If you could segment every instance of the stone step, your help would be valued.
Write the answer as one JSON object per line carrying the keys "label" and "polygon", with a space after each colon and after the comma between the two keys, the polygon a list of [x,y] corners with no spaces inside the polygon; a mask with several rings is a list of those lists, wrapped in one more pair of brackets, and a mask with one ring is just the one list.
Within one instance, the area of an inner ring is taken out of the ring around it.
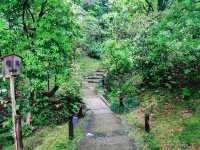
{"label": "stone step", "polygon": [[92,78],[103,78],[104,76],[104,74],[97,74],[99,73],[95,74],[84,76],[85,79]]}
{"label": "stone step", "polygon": [[118,136],[106,137],[88,137],[84,140],[81,141],[78,149],[81,150],[134,150],[132,149],[133,147],[131,142],[128,138],[127,135],[119,135],[121,136],[116,135]]}
{"label": "stone step", "polygon": [[85,79],[91,79],[89,80],[98,79],[103,79],[103,77],[101,76],[87,76],[89,77],[85,77]]}
{"label": "stone step", "polygon": [[105,72],[96,72],[95,75],[102,76],[106,75],[105,74]]}
{"label": "stone step", "polygon": [[105,72],[107,70],[103,68],[99,68],[101,69],[97,69],[96,72]]}
{"label": "stone step", "polygon": [[100,83],[102,81],[100,80],[87,80],[88,83]]}
{"label": "stone step", "polygon": [[131,147],[126,144],[116,144],[114,145],[87,145],[81,146],[77,149],[80,150],[135,150],[137,149],[132,149],[132,147]]}

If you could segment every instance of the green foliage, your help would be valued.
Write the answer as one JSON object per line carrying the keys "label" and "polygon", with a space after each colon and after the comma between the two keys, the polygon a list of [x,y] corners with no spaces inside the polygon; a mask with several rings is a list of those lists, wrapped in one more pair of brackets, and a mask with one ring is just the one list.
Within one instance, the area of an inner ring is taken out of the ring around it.
{"label": "green foliage", "polygon": [[79,72],[81,76],[85,76],[90,75],[90,74],[95,72],[97,68],[101,68],[102,61],[98,59],[93,59],[89,57],[82,55],[78,61],[79,65],[80,65]]}
{"label": "green foliage", "polygon": [[[80,101],[80,82],[73,78],[74,65],[72,65],[77,48],[82,50],[91,57],[99,59],[103,58],[105,68],[107,72],[106,83],[106,87],[110,93],[108,97],[111,102],[112,110],[120,113],[139,106],[139,101],[135,98],[138,91],[138,83],[136,83],[134,78],[137,73],[146,86],[162,87],[166,87],[172,90],[175,86],[179,94],[185,99],[194,94],[193,89],[199,84],[200,78],[199,62],[200,58],[200,15],[199,13],[200,3],[196,1],[186,0],[118,0],[85,1],[79,0],[72,1],[58,0],[40,0],[36,1],[32,0],[26,0],[22,1],[14,0],[12,1],[2,0],[0,8],[0,56],[2,56],[13,53],[19,54],[23,59],[23,69],[21,75],[16,79],[17,99],[17,105],[24,118],[28,112],[32,112],[33,125],[44,125],[54,123],[62,123],[73,113],[77,112]],[[191,131],[199,129],[194,127],[200,122],[195,119],[190,119],[180,138],[189,143],[195,143],[197,138],[196,134]],[[82,60],[81,68],[83,68],[81,74],[85,75],[100,64],[95,60],[92,65],[88,64],[87,60]],[[11,115],[10,103],[6,97],[8,95],[2,95],[0,106],[2,106],[3,112],[7,116]],[[152,135],[147,135],[145,138],[151,149],[160,149]],[[8,133],[9,138],[11,126],[9,116],[4,122],[5,128],[0,131]],[[22,128],[26,135],[30,135],[30,129],[25,126]],[[125,108],[119,107],[119,98],[123,98]],[[189,100],[185,104],[196,111],[198,107],[194,107]],[[63,148],[63,143],[58,143],[55,148]],[[8,86],[1,82],[0,87],[6,87]],[[1,122],[6,118],[4,116],[0,116]]]}
{"label": "green foliage", "polygon": [[108,0],[103,0],[99,1],[97,0],[94,0],[90,1],[83,1],[82,4],[81,4],[84,9],[92,15],[96,17],[98,17],[102,15],[108,11]]}
{"label": "green foliage", "polygon": [[123,107],[120,107],[120,105],[118,101],[117,100],[113,100],[111,104],[111,109],[113,112],[121,114],[122,113],[128,112],[128,109]]}
{"label": "green foliage", "polygon": [[83,38],[79,40],[79,44],[82,50],[86,52],[86,54],[92,58],[100,59],[102,53],[102,49],[101,44],[104,38],[104,35],[102,27],[100,23],[99,19],[98,19],[91,15],[87,12],[85,13],[87,14],[84,18],[84,20],[81,25],[83,32],[82,37],[83,35]]}
{"label": "green foliage", "polygon": [[144,134],[144,139],[147,144],[148,142],[148,148],[152,150],[160,150],[161,149],[159,143],[155,140],[154,135],[150,134]]}
{"label": "green foliage", "polygon": [[199,71],[198,67],[199,63],[199,30],[200,32],[199,23],[199,13],[195,9],[193,2],[183,1],[176,4],[169,10],[164,13],[161,17],[160,22],[159,21],[152,26],[146,36],[146,40],[145,45],[148,46],[141,51],[141,56],[142,58],[138,60],[139,66],[142,70],[144,75],[144,80],[152,83],[157,85],[164,84],[166,85],[168,83],[173,85],[176,84],[182,85],[185,84],[189,84],[190,82],[199,81]]}
{"label": "green foliage", "polygon": [[[112,109],[117,112],[123,112],[124,110],[119,107],[119,96],[123,96],[124,100],[128,97],[135,97],[139,89],[152,88],[156,90],[160,88],[164,88],[169,92],[175,91],[175,95],[170,101],[170,103],[175,102],[175,105],[179,105],[185,104],[184,108],[189,108],[193,111],[198,111],[198,108],[190,98],[192,95],[199,98],[199,94],[197,91],[199,90],[200,72],[199,68],[200,52],[200,36],[199,38],[200,25],[199,2],[188,0],[178,0],[174,1],[168,0],[146,1],[140,0],[121,0],[119,1],[111,1],[111,10],[108,14],[104,14],[101,19],[102,24],[104,24],[104,35],[105,35],[103,43],[104,55],[104,65],[107,70],[106,85],[108,98],[110,99]],[[180,139],[186,143],[193,144],[197,141],[199,132],[197,132],[198,128],[194,126],[199,122],[186,120],[187,124]],[[152,134],[144,136],[149,146],[149,149],[162,149]],[[149,98],[145,106],[147,111],[155,113],[161,104],[155,104],[156,107],[153,107],[155,102]],[[131,79],[136,75],[139,75],[142,80],[138,85],[137,81]],[[148,2],[152,4],[153,10],[148,12],[149,3]],[[164,103],[168,100],[160,100],[159,103]],[[176,100],[185,100],[181,104]],[[141,89],[140,94],[142,95],[144,91]],[[160,93],[159,89],[157,93]]]}
{"label": "green foliage", "polygon": [[182,95],[185,97],[191,96],[191,92],[190,89],[186,88],[183,88],[182,91]]}
{"label": "green foliage", "polygon": [[90,48],[87,53],[88,53],[88,56],[92,57],[90,58],[100,59],[101,57],[101,52],[102,54],[100,44],[96,43],[95,43],[91,45]]}
{"label": "green foliage", "polygon": [[200,129],[199,124],[200,122],[199,115],[195,114],[197,115],[192,116],[194,117],[189,118],[184,121],[185,127],[181,133],[180,135],[179,133],[179,137],[182,142],[188,144],[188,145],[195,144],[200,144],[199,141]]}
{"label": "green foliage", "polygon": [[108,66],[109,72],[113,73],[114,74],[120,74],[130,72],[132,67],[131,64],[131,60],[129,59],[130,51],[130,47],[129,42],[131,41],[124,40],[120,41],[112,40],[106,42],[104,48],[105,46],[105,51],[104,49],[105,55],[105,66]]}
{"label": "green foliage", "polygon": [[[31,0],[19,1],[18,0],[10,1],[2,0],[0,8],[0,42],[0,57],[6,55],[14,53],[20,55],[23,60],[23,68],[20,76],[16,78],[16,96],[17,106],[23,117],[23,120],[25,120],[27,113],[31,112],[32,122],[31,121],[32,126],[43,126],[49,124],[56,124],[65,122],[73,111],[69,110],[67,106],[73,105],[73,109],[78,107],[80,101],[79,94],[80,83],[78,83],[72,79],[72,67],[73,49],[80,36],[80,32],[81,32],[76,13],[72,8],[74,8],[73,4],[69,1],[61,0],[51,0],[45,1],[41,0],[35,1]],[[5,107],[2,108],[2,101],[0,104],[4,116],[2,118],[1,122],[4,121],[4,134],[6,133],[11,134],[12,126],[9,120],[11,115],[11,110],[10,101],[8,101],[7,95],[3,95],[2,100]],[[31,127],[27,127],[23,121],[23,135],[28,136],[32,131]],[[0,85],[3,89],[5,83],[8,84],[8,81],[2,82],[1,80]],[[63,88],[67,85],[67,89]],[[71,103],[69,105],[69,98]]]}
{"label": "green foliage", "polygon": [[[121,1],[113,2],[112,9],[113,9],[112,13],[103,16],[102,20],[108,28],[106,28],[107,38],[104,43],[105,67],[109,66],[108,69],[108,74],[109,78],[117,78],[118,82],[122,82],[119,79],[126,77],[123,81],[125,81],[136,72],[142,76],[143,80],[146,85],[157,86],[163,86],[170,89],[175,86],[184,89],[189,88],[199,82],[200,79],[199,74],[199,34],[200,28],[199,23],[199,13],[196,9],[197,3],[190,1],[185,0],[172,3],[171,7],[160,13],[153,13],[147,17],[144,8],[139,5],[145,5],[145,2],[139,4],[137,1]],[[186,96],[190,95],[189,91],[184,90],[182,94]],[[131,4],[135,6],[134,9],[130,9]],[[124,11],[119,12],[122,7]],[[121,83],[117,86],[121,87]]]}
{"label": "green foliage", "polygon": [[[36,132],[30,136],[23,139],[24,141],[24,149],[27,150],[46,150],[44,149],[53,150],[74,150],[77,148],[77,144],[82,136],[82,124],[76,127],[75,132],[75,139],[72,141],[68,141],[68,123],[62,125],[50,127],[45,127]],[[14,146],[8,146],[4,145],[4,149],[7,150],[13,150],[14,148]]]}
{"label": "green foliage", "polygon": [[108,100],[111,105],[111,109],[113,112],[120,113],[126,113],[136,108],[140,105],[140,101],[137,98],[133,97],[126,97],[123,99],[124,107],[120,106],[120,104],[118,98],[118,94],[116,90],[113,90],[113,91],[109,93],[108,98]]}
{"label": "green foliage", "polygon": [[12,128],[12,118],[7,118],[6,121],[3,122],[2,127],[0,130],[0,144],[3,145],[7,145],[12,144],[12,139],[13,137],[11,132]]}
{"label": "green foliage", "polygon": [[126,107],[130,108],[128,109],[136,108],[140,105],[140,101],[138,99],[131,97],[127,98],[128,99],[124,102],[127,102],[125,103]]}
{"label": "green foliage", "polygon": [[140,101],[139,103],[138,99],[130,97],[126,99],[123,100],[125,101],[123,101],[125,106],[123,107],[120,106],[119,102],[115,99],[110,99],[111,103],[111,110],[116,113],[126,113],[133,109],[138,107],[140,105]]}
{"label": "green foliage", "polygon": [[[25,80],[29,79],[30,82],[29,89],[34,90],[44,90],[47,83],[46,82],[47,76],[54,77],[56,74],[58,82],[61,76],[69,76],[69,70],[66,66],[66,69],[62,69],[65,65],[70,67],[71,61],[71,53],[72,47],[78,34],[78,27],[75,22],[74,15],[70,9],[70,3],[61,0],[57,1],[52,0],[45,4],[45,10],[47,9],[43,15],[44,16],[37,16],[38,13],[41,13],[40,7],[42,2],[30,2],[27,7],[27,9],[32,11],[32,15],[28,13],[24,19],[20,16],[16,15],[16,17],[14,13],[7,14],[7,3],[2,6],[3,12],[1,19],[1,26],[4,25],[0,39],[3,41],[0,45],[1,49],[1,55],[4,55],[12,53],[20,54],[23,58],[23,79]],[[9,18],[15,16],[19,22],[27,22],[23,24],[23,29],[20,23],[13,24],[12,26],[9,26],[10,21]],[[23,11],[22,5],[13,2],[13,7],[19,7]],[[59,17],[62,15],[64,17]]]}

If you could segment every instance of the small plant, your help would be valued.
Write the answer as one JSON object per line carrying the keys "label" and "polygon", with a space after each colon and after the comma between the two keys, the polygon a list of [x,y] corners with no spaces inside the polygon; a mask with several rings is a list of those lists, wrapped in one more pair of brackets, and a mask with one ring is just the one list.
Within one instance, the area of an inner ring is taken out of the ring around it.
{"label": "small plant", "polygon": [[119,106],[121,105],[119,104],[118,100],[116,100],[112,102],[111,105],[111,109],[113,112],[121,114],[122,113],[128,112],[128,108],[126,107]]}
{"label": "small plant", "polygon": [[182,88],[182,92],[181,93],[184,97],[188,97],[191,96],[191,92],[189,88]]}
{"label": "small plant", "polygon": [[139,100],[134,97],[129,97],[123,100],[124,106],[120,106],[119,100],[118,100],[114,98],[111,99],[111,110],[117,113],[121,113],[130,112],[128,111],[139,106],[140,104]]}
{"label": "small plant", "polygon": [[133,97],[129,97],[128,99],[127,97],[126,103],[127,107],[131,109],[131,108],[135,108],[139,106],[140,104],[140,102],[137,98]]}
{"label": "small plant", "polygon": [[159,141],[156,141],[153,134],[144,134],[144,141],[148,144],[148,148],[151,150],[161,150],[160,146],[158,142]]}
{"label": "small plant", "polygon": [[200,144],[199,137],[200,139],[200,128],[199,123],[200,125],[200,120],[198,115],[196,115],[186,120],[185,121],[185,127],[179,136],[180,140],[184,143],[189,144],[187,145],[196,144]]}

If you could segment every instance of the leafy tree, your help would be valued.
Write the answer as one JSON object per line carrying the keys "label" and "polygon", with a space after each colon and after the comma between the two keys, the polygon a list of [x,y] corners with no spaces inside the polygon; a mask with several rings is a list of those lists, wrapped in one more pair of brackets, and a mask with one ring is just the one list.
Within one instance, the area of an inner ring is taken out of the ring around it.
{"label": "leafy tree", "polygon": [[143,68],[144,76],[147,81],[157,82],[158,84],[171,82],[171,84],[175,83],[181,84],[179,85],[188,84],[199,80],[199,71],[198,67],[199,61],[198,55],[199,51],[199,23],[198,19],[199,15],[195,10],[195,3],[187,1],[182,1],[184,2],[179,2],[175,5],[168,12],[167,10],[167,15],[163,17],[161,22],[157,22],[151,27],[150,31],[147,35],[145,44],[149,46],[141,54],[142,58],[140,67]]}
{"label": "leafy tree", "polygon": [[[1,13],[0,16],[0,41],[1,56],[7,55],[13,53],[20,55],[23,59],[23,69],[21,75],[16,80],[16,89],[17,104],[24,118],[27,112],[31,112],[33,119],[33,125],[42,125],[48,123],[60,123],[67,119],[70,114],[68,109],[66,108],[69,98],[73,107],[77,107],[80,101],[79,94],[79,90],[80,86],[74,86],[75,82],[72,76],[72,68],[73,50],[80,36],[81,31],[78,22],[78,18],[72,9],[74,6],[70,1],[60,0],[41,0],[37,1],[31,0],[25,0],[21,1],[17,0],[11,1],[2,0],[0,8]],[[5,108],[10,115],[10,104]],[[72,88],[64,89],[65,83]],[[67,99],[62,97],[66,97],[63,93],[67,94]],[[71,94],[73,90],[77,94]],[[7,101],[6,96],[2,100]],[[6,121],[10,121],[8,117]]]}

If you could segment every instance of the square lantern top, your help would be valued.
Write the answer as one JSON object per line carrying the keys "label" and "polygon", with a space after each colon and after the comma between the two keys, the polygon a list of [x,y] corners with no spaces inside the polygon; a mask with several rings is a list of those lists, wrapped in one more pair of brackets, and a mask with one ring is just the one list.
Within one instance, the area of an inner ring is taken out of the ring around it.
{"label": "square lantern top", "polygon": [[2,71],[3,77],[8,78],[8,77],[18,75],[20,73],[22,65],[22,58],[20,56],[12,54],[13,55],[8,55],[1,58],[2,62],[3,62],[2,67]]}

